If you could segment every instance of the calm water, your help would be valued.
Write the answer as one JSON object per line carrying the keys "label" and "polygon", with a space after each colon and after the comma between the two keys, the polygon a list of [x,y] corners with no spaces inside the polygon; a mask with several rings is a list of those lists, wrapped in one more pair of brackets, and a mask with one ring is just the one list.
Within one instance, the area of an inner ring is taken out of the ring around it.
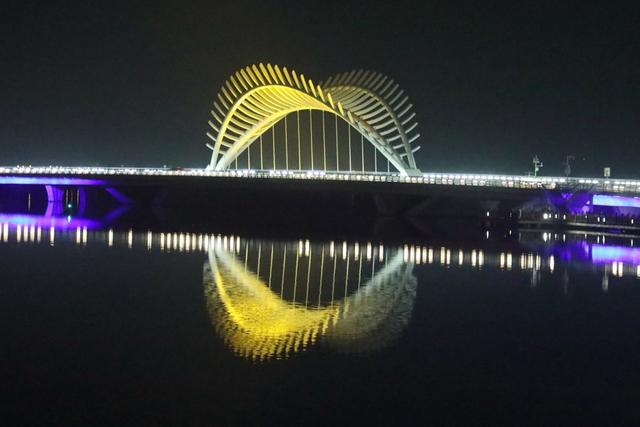
{"label": "calm water", "polygon": [[309,239],[259,239],[249,235],[181,233],[170,230],[111,230],[63,219],[54,226],[33,217],[12,215],[0,217],[0,361],[3,425],[219,425],[398,424],[451,424],[456,422],[530,424],[569,422],[573,424],[630,421],[639,393],[640,255],[631,239],[595,235],[504,232],[477,239],[428,237],[419,242]]}

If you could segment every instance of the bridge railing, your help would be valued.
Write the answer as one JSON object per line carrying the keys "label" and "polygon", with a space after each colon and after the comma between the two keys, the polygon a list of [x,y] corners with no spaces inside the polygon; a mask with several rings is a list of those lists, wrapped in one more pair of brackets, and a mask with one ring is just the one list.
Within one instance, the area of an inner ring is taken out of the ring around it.
{"label": "bridge railing", "polygon": [[13,167],[0,167],[0,175],[79,175],[88,176],[92,175],[111,176],[170,176],[213,177],[268,179],[351,181],[462,186],[526,189],[542,188],[547,189],[566,189],[572,191],[582,190],[621,193],[640,193],[640,180],[569,177],[539,177],[514,175],[439,173],[435,172],[425,173],[420,176],[403,176],[397,173],[379,172],[352,172],[344,171],[266,170],[244,169],[217,171],[201,168],[180,169],[158,168],[114,167],[74,167],[52,166],[37,167],[27,166],[17,166]]}

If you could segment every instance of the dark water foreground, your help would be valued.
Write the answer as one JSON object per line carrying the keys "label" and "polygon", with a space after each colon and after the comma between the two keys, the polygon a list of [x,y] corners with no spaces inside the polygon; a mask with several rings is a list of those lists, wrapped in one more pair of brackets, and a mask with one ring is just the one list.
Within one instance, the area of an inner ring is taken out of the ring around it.
{"label": "dark water foreground", "polygon": [[640,389],[640,252],[633,237],[482,228],[477,224],[435,224],[416,238],[387,233],[386,237],[295,234],[295,230],[266,229],[252,234],[202,225],[190,232],[188,223],[173,228],[139,221],[129,228],[122,221],[114,228],[102,222],[68,216],[46,217],[14,213],[0,215],[0,382],[2,389],[0,418],[3,425],[241,425],[482,424],[609,424],[621,421],[633,422]]}

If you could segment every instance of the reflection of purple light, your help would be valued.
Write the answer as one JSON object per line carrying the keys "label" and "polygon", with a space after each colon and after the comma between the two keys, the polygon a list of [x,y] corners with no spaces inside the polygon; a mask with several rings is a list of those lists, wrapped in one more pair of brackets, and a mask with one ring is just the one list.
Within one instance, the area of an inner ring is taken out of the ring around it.
{"label": "reflection of purple light", "polygon": [[131,199],[124,194],[119,190],[116,188],[112,187],[108,187],[107,186],[106,191],[118,201],[123,204],[129,204],[131,203]]}
{"label": "reflection of purple light", "polygon": [[640,208],[640,198],[632,197],[621,196],[611,195],[603,195],[597,194],[593,196],[593,205],[601,206],[622,207],[627,207]]}
{"label": "reflection of purple light", "polygon": [[58,216],[46,217],[38,215],[12,214],[0,214],[0,223],[7,223],[11,225],[29,226],[52,227],[59,229],[63,229],[81,227],[85,227],[89,229],[96,229],[103,228],[104,224],[100,221],[91,219],[84,218],[62,217]]}
{"label": "reflection of purple light", "polygon": [[45,215],[47,217],[56,216],[62,214],[63,209],[62,206],[62,202],[64,195],[64,191],[57,187],[50,185],[44,185],[47,193],[48,204],[47,209]]}
{"label": "reflection of purple light", "polygon": [[619,246],[592,245],[592,261],[595,263],[607,263],[617,261],[634,264],[640,264],[640,248],[635,248]]}
{"label": "reflection of purple light", "polygon": [[96,186],[105,185],[107,182],[103,180],[80,178],[56,177],[33,177],[11,176],[0,176],[0,184],[19,185],[60,185],[83,186]]}
{"label": "reflection of purple light", "polygon": [[[574,261],[572,260],[586,261],[590,261],[589,250],[589,244],[584,241],[574,241],[570,242],[555,242],[549,247],[544,250],[545,255],[553,254],[563,261]],[[536,252],[542,252],[539,248]]]}

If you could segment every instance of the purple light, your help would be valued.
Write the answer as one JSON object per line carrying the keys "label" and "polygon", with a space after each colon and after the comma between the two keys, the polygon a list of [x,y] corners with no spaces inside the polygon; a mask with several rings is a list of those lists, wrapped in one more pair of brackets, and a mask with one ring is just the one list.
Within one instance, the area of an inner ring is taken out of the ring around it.
{"label": "purple light", "polygon": [[57,185],[80,186],[99,186],[107,184],[107,182],[103,180],[80,178],[56,177],[34,177],[12,176],[0,176],[0,184],[19,185]]}
{"label": "purple light", "polygon": [[634,197],[621,196],[613,195],[605,195],[597,194],[593,196],[593,205],[600,206],[621,207],[625,207],[640,208],[640,198]]}
{"label": "purple light", "polygon": [[107,187],[105,190],[113,197],[119,202],[123,204],[130,204],[132,203],[131,199],[124,194],[119,190],[117,188],[111,187]]}
{"label": "purple light", "polygon": [[592,245],[592,261],[597,264],[602,263],[608,263],[616,261],[619,261],[632,264],[640,264],[640,248],[635,248],[619,246]]}
{"label": "purple light", "polygon": [[58,216],[46,217],[38,215],[14,214],[0,214],[0,223],[7,223],[13,226],[28,226],[53,227],[56,229],[64,229],[81,227],[85,227],[89,229],[99,229],[104,227],[103,222],[96,220],[83,218],[65,217]]}
{"label": "purple light", "polygon": [[63,210],[62,203],[64,192],[58,188],[54,186],[50,185],[45,185],[45,187],[47,194],[48,203],[46,212],[45,217],[57,216],[62,214]]}

